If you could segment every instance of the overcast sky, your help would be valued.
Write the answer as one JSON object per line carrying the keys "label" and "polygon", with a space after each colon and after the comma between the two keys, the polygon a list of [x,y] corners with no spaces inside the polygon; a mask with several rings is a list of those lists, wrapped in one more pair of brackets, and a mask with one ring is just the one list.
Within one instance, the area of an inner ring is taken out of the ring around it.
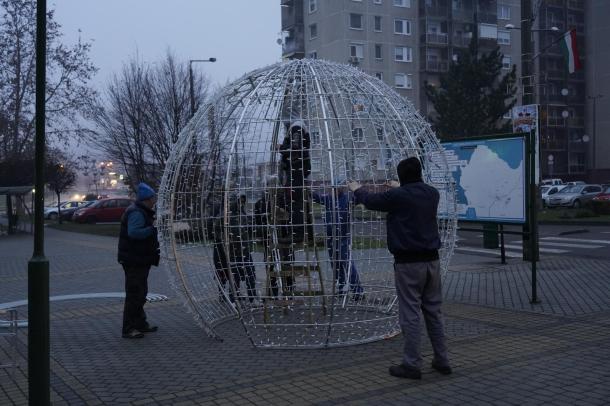
{"label": "overcast sky", "polygon": [[216,58],[218,62],[195,64],[194,68],[203,70],[214,84],[224,85],[227,80],[232,80],[253,69],[277,62],[281,59],[281,48],[276,42],[281,28],[279,0],[49,0],[49,7],[56,10],[55,18],[61,25],[67,43],[77,41],[79,28],[83,39],[92,41],[91,60],[100,69],[95,81],[96,88],[105,83],[112,73],[120,70],[123,62],[136,53],[145,61],[153,62],[162,58],[169,46],[182,60]]}

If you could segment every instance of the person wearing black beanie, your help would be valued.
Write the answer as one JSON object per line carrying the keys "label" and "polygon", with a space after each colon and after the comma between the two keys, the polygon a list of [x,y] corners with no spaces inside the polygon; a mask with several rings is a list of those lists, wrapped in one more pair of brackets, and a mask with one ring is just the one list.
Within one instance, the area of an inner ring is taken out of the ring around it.
{"label": "person wearing black beanie", "polygon": [[423,316],[434,353],[432,368],[445,375],[451,374],[452,370],[448,360],[441,307],[442,301],[441,278],[438,250],[441,246],[437,221],[437,212],[439,200],[439,192],[433,187],[423,182],[421,161],[414,156],[401,161],[396,168],[400,183],[394,181],[390,183],[391,189],[381,193],[370,193],[357,182],[349,182],[348,187],[355,193],[356,203],[362,203],[370,210],[387,212],[387,238],[388,248],[395,258],[394,268],[395,282],[399,306],[399,320],[405,341],[402,364],[389,367],[389,371],[392,376],[414,379],[421,379],[421,369],[422,359],[420,350],[421,320]]}

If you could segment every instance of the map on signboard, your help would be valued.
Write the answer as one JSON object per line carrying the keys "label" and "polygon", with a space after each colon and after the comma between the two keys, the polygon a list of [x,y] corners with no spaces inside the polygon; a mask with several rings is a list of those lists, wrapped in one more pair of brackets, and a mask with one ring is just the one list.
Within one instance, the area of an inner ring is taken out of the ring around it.
{"label": "map on signboard", "polygon": [[[455,181],[456,197],[458,219],[462,220],[525,223],[525,142],[523,137],[509,138],[450,142],[442,143],[445,150],[445,158]],[[441,159],[438,155],[435,159]],[[438,213],[442,213],[441,207]]]}

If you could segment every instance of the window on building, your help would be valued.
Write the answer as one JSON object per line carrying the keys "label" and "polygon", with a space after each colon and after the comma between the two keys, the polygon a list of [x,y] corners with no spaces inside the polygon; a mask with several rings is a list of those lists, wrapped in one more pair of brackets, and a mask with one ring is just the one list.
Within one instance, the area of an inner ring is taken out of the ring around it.
{"label": "window on building", "polygon": [[497,39],[498,32],[497,27],[497,25],[493,24],[485,24],[481,23],[480,25],[479,23],[479,34],[480,38],[491,39]]}
{"label": "window on building", "polygon": [[507,5],[498,4],[498,8],[497,17],[499,19],[506,20],[510,20],[511,17],[510,12],[510,7],[511,6]]}
{"label": "window on building", "polygon": [[311,141],[314,146],[319,146],[321,142],[320,134],[319,131],[311,131],[310,133],[311,137]]}
{"label": "window on building", "polygon": [[364,52],[364,45],[362,44],[357,44],[353,43],[349,45],[350,51],[350,57],[355,58],[361,59],[365,56],[363,56]]}
{"label": "window on building", "polygon": [[321,164],[321,160],[318,158],[311,158],[311,171],[314,172],[320,172]]}
{"label": "window on building", "polygon": [[349,28],[354,29],[359,29],[359,30],[363,29],[363,16],[362,14],[350,13],[349,16]]}
{"label": "window on building", "polygon": [[383,31],[382,30],[382,17],[380,16],[374,16],[374,31],[379,32]]}
{"label": "window on building", "polygon": [[311,51],[309,54],[309,58],[312,59],[317,59],[317,51]]}
{"label": "window on building", "polygon": [[358,128],[352,128],[352,134],[354,142],[361,142],[359,143],[365,142],[365,140],[363,128],[356,127]]}
{"label": "window on building", "polygon": [[395,87],[400,88],[408,89],[412,89],[412,75],[410,74],[399,73],[395,74]]}
{"label": "window on building", "polygon": [[309,0],[309,13],[313,13],[313,12],[317,11],[317,0]]}
{"label": "window on building", "polygon": [[395,27],[394,28],[394,33],[397,34],[406,35],[410,35],[411,33],[411,27],[410,22],[409,20],[401,19],[395,19],[394,22]]}
{"label": "window on building", "polygon": [[373,0],[373,3],[376,4],[382,4],[382,0]]}
{"label": "window on building", "polygon": [[397,73],[394,78],[395,86],[395,87],[400,88],[406,88],[406,74],[401,73]]}
{"label": "window on building", "polygon": [[410,47],[405,47],[399,46],[401,47],[395,47],[395,61],[404,62],[412,62],[412,48]]}
{"label": "window on building", "polygon": [[381,60],[382,58],[382,45],[380,44],[375,44],[375,57],[377,60]]}
{"label": "window on building", "polygon": [[403,7],[411,7],[411,0],[393,0],[393,2],[394,6]]}
{"label": "window on building", "polygon": [[316,39],[318,35],[317,28],[317,24],[312,24],[310,25],[309,26],[310,40]]}
{"label": "window on building", "polygon": [[510,31],[506,31],[498,30],[497,33],[497,43],[501,45],[510,45],[511,43],[511,35]]}
{"label": "window on building", "polygon": [[377,79],[382,80],[383,80],[383,76],[382,72],[375,72],[374,75]]}
{"label": "window on building", "polygon": [[512,61],[510,56],[504,56],[502,59],[502,68],[504,69],[508,69],[508,70],[512,68]]}

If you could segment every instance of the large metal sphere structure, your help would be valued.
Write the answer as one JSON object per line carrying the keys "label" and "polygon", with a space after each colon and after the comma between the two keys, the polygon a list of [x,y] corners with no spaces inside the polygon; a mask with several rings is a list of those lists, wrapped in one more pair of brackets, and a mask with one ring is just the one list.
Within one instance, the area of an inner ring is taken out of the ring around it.
{"label": "large metal sphere structure", "polygon": [[453,184],[440,145],[429,125],[406,100],[380,81],[351,66],[316,60],[294,60],[254,71],[222,89],[212,101],[198,111],[177,140],[163,176],[158,203],[159,227],[163,253],[173,285],[207,333],[218,338],[217,326],[224,321],[239,318],[251,343],[259,347],[317,348],[354,344],[382,339],[399,333],[397,302],[393,274],[393,258],[386,249],[385,213],[369,211],[354,203],[352,194],[345,188],[346,180],[356,180],[374,192],[388,190],[387,181],[397,179],[395,166],[405,157],[419,156],[424,168],[424,179],[442,192],[438,223],[442,241],[441,257],[442,269],[446,270],[455,239],[456,217]]}

